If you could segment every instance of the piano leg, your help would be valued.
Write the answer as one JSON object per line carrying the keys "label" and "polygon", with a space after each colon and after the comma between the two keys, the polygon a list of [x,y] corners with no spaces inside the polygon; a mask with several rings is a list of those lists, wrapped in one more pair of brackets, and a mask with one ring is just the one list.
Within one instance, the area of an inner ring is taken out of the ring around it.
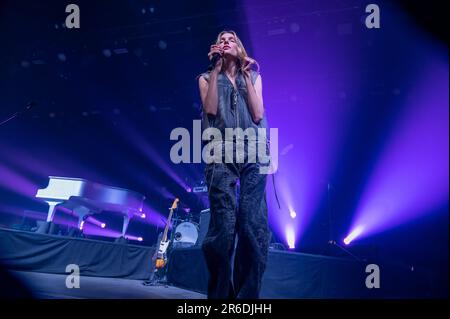
{"label": "piano leg", "polygon": [[120,237],[116,238],[115,242],[118,243],[122,244],[126,244],[127,242],[127,238],[126,240],[125,235],[127,231],[129,223],[131,219],[134,215],[134,212],[126,211],[127,212],[123,212],[123,220],[122,233]]}
{"label": "piano leg", "polygon": [[134,215],[134,212],[127,211],[127,212],[122,213],[124,214],[124,218],[122,230],[122,234],[121,237],[125,237],[125,235],[127,231],[129,223],[131,219]]}
{"label": "piano leg", "polygon": [[77,228],[80,234],[80,236],[83,232],[83,230],[84,224],[86,220],[92,213],[89,209],[83,206],[79,206],[75,208],[74,207],[73,211],[78,217],[78,221]]}
{"label": "piano leg", "polygon": [[56,206],[60,204],[62,202],[58,201],[46,201],[49,206],[48,211],[46,222],[41,224],[39,227],[36,231],[36,233],[47,234],[52,224],[56,209]]}
{"label": "piano leg", "polygon": [[56,208],[57,205],[61,203],[62,202],[51,201],[47,201],[47,202],[49,206],[47,218],[46,222],[52,222],[55,214]]}

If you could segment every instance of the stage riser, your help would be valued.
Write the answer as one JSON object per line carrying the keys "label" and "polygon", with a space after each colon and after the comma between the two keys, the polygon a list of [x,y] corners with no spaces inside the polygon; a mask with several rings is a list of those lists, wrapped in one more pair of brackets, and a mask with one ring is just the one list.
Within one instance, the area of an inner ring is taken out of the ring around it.
{"label": "stage riser", "polygon": [[154,252],[154,248],[124,244],[118,244],[104,241],[79,238],[72,238],[53,235],[40,234],[7,229],[0,229],[0,263],[7,269],[59,274],[67,274],[66,269],[67,265],[72,264],[79,265],[80,275],[88,276],[109,277],[144,280],[149,279],[151,258]]}
{"label": "stage riser", "polygon": [[[428,273],[386,265],[380,265],[381,289],[368,289],[365,284],[367,275],[366,270],[367,263],[339,258],[271,250],[269,254],[267,268],[263,278],[261,298],[304,298],[323,299],[336,298],[340,299],[351,298],[429,298],[433,296],[435,289]],[[150,275],[150,264],[155,248],[79,238],[73,238],[27,232],[0,228],[0,265],[8,269],[59,274],[67,274],[66,267],[70,264],[78,264],[81,276],[88,276],[122,278],[141,280],[147,280]],[[206,294],[209,276],[202,250],[198,247],[175,249],[171,251],[167,268],[167,279],[171,285]]]}
{"label": "stage riser", "polygon": [[[391,266],[380,265],[380,288],[367,289],[366,284],[366,279],[369,274],[366,270],[367,263],[339,258],[274,250],[269,252],[267,268],[264,274],[260,298],[315,299],[376,298],[428,298],[432,289],[426,281],[426,275]],[[196,291],[202,293],[206,293],[209,274],[206,265],[202,251],[198,248],[185,248],[172,251],[168,267],[168,278],[170,282],[178,287]]]}

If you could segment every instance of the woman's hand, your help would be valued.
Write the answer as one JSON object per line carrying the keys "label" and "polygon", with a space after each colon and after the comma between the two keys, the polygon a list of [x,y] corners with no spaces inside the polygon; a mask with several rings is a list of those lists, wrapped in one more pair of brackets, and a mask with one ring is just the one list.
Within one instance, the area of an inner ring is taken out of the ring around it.
{"label": "woman's hand", "polygon": [[252,66],[253,65],[257,65],[256,61],[255,60],[248,57],[246,57],[242,67],[241,66],[241,70],[243,74],[246,79],[250,79],[251,77],[250,71]]}
{"label": "woman's hand", "polygon": [[218,59],[214,67],[214,70],[218,72],[221,70],[223,62],[222,55],[223,57],[223,51],[220,47],[219,45],[211,45],[210,50],[209,54],[208,52],[208,57],[210,61],[213,59],[213,55],[216,53],[218,53],[221,57],[222,58]]}

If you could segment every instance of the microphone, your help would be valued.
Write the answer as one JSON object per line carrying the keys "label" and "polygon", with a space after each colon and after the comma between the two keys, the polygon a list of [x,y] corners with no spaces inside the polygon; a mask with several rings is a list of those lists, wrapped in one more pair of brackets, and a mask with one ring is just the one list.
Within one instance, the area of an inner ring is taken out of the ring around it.
{"label": "microphone", "polygon": [[218,61],[221,57],[222,56],[218,53],[214,53],[213,55],[209,66],[208,69],[210,71],[214,69]]}

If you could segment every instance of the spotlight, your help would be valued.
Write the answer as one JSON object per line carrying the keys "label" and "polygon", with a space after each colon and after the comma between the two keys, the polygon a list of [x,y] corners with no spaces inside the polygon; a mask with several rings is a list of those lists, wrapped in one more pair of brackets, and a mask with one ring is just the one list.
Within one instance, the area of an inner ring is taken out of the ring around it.
{"label": "spotlight", "polygon": [[294,210],[290,210],[290,217],[293,219],[297,218],[295,217],[297,216],[295,211]]}
{"label": "spotlight", "polygon": [[294,249],[295,247],[295,234],[293,228],[289,226],[290,227],[286,228],[286,238],[288,243],[289,249]]}
{"label": "spotlight", "polygon": [[137,240],[141,242],[143,241],[143,238],[142,237],[138,237]]}
{"label": "spotlight", "polygon": [[101,228],[105,228],[106,226],[106,224],[105,223],[101,223]]}
{"label": "spotlight", "polygon": [[190,187],[186,187],[186,192],[191,193],[192,192],[192,188]]}
{"label": "spotlight", "polygon": [[348,245],[357,237],[362,233],[363,229],[363,227],[362,226],[358,226],[343,240],[344,244]]}
{"label": "spotlight", "polygon": [[146,214],[144,213],[142,213],[140,217],[143,219],[147,218],[146,217]]}

